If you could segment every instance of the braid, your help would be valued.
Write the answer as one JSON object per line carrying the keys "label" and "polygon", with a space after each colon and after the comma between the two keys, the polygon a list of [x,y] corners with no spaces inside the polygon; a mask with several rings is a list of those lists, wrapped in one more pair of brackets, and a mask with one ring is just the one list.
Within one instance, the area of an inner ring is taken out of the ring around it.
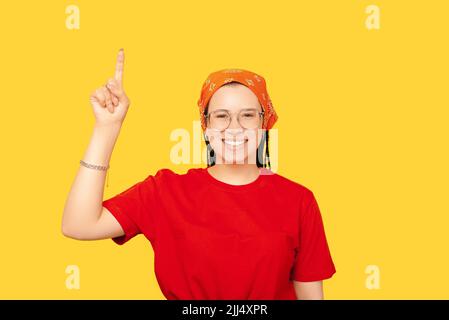
{"label": "braid", "polygon": [[265,141],[266,149],[264,163],[264,167],[269,167],[267,168],[271,169],[271,166],[269,152],[269,130],[266,130],[266,137]]}

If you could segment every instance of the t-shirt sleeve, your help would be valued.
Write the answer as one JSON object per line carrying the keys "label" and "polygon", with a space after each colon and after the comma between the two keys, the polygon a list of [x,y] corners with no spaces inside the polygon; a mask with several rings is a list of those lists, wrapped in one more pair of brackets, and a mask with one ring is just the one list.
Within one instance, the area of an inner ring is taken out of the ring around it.
{"label": "t-shirt sleeve", "polygon": [[162,174],[162,170],[159,170],[154,176],[150,175],[123,191],[108,199],[103,201],[103,207],[108,209],[120,224],[124,231],[124,235],[110,239],[119,245],[122,245],[137,235],[143,233],[152,242],[155,240],[156,220],[158,209],[158,204],[160,181]]}
{"label": "t-shirt sleeve", "polygon": [[301,207],[299,233],[299,244],[293,269],[291,279],[304,282],[318,281],[330,278],[336,271],[330,252],[325,233],[323,221],[318,204],[312,191],[307,191],[305,199]]}

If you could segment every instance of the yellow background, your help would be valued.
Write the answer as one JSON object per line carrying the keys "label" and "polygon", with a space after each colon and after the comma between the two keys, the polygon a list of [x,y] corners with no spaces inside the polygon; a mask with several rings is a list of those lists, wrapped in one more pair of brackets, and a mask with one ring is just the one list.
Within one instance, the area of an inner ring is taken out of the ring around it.
{"label": "yellow background", "polygon": [[[141,234],[122,247],[109,240],[81,241],[65,238],[60,231],[62,212],[68,192],[91,136],[94,118],[88,98],[90,93],[113,75],[117,50],[125,47],[124,84],[132,103],[113,154],[105,198],[114,195],[162,167],[181,172],[198,165],[180,166],[170,163],[169,152],[175,142],[169,140],[170,133],[178,127],[192,131],[192,121],[198,120],[197,102],[202,83],[210,72],[223,68],[246,68],[264,76],[279,119],[275,126],[279,133],[278,173],[311,188],[319,202],[331,251],[337,270],[333,278],[324,282],[326,299],[449,299],[448,216],[448,45],[448,1],[228,1],[12,1],[2,3],[0,13],[1,51],[0,94],[2,111],[1,138],[1,232],[0,299],[164,299],[154,276],[152,248]],[[380,7],[380,30],[367,30],[365,9],[370,3]],[[67,290],[65,267],[73,264],[80,266],[80,290]],[[365,286],[367,264],[380,267],[380,290],[368,290]],[[65,7],[71,4],[79,5],[80,30],[67,30]]]}

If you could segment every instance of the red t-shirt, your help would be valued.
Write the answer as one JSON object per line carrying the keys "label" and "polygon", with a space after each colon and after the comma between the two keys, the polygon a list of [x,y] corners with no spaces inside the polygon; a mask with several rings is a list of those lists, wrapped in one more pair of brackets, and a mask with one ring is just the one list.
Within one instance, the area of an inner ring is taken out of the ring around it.
{"label": "red t-shirt", "polygon": [[215,300],[230,299],[242,299],[292,300],[296,299],[292,280],[303,281],[315,281],[330,278],[336,271],[329,249],[319,208],[312,191],[302,185],[264,168],[258,178],[252,182],[242,185],[231,185],[216,179],[204,168],[191,168],[186,173],[178,174],[169,169],[162,169],[111,198],[103,201],[103,205],[113,214],[124,230],[125,235],[111,239],[120,246],[141,232],[150,242],[154,251],[155,274],[161,290],[167,299],[211,299]]}

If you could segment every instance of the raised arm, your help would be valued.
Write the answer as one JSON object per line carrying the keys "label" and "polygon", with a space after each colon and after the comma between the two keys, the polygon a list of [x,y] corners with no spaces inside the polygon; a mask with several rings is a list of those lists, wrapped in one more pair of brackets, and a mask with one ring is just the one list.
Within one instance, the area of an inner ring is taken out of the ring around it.
{"label": "raised arm", "polygon": [[[102,206],[106,171],[89,168],[80,165],[78,171],[66,200],[62,219],[61,230],[64,235],[71,238],[82,240],[95,240],[120,236],[124,234],[122,227],[107,209]],[[108,165],[117,139],[128,109],[130,102],[124,91],[123,86],[124,52],[122,48],[118,53],[114,77],[109,79],[105,84],[91,93],[90,100],[96,121],[89,144],[82,160],[89,164],[104,166]]]}

